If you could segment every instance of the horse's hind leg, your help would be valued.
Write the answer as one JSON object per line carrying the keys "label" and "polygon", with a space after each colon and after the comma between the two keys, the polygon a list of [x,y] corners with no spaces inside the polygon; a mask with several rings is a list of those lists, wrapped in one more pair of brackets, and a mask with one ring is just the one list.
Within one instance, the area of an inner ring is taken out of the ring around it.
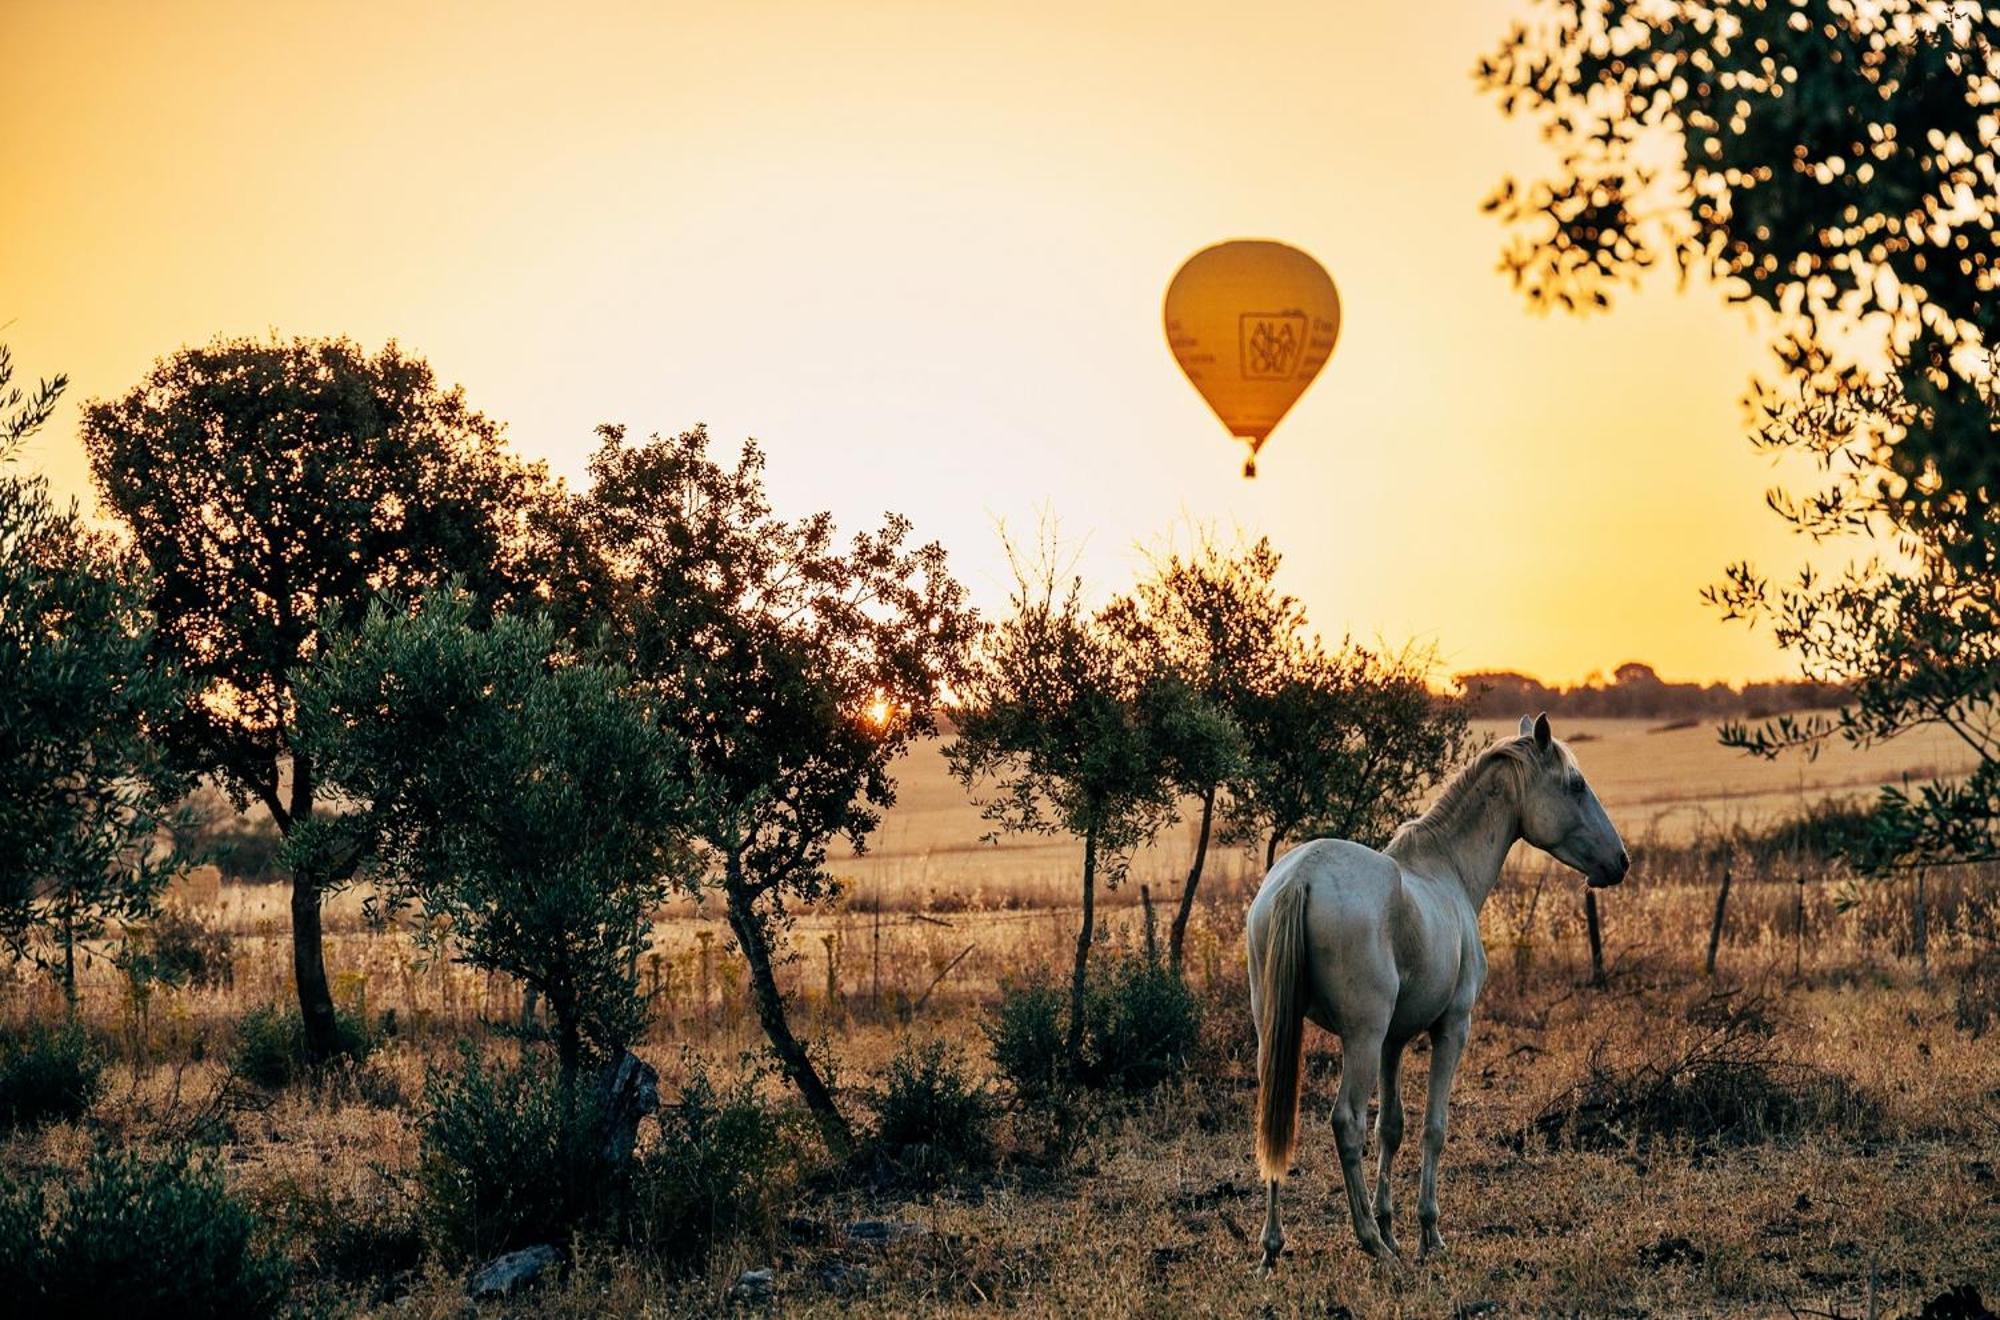
{"label": "horse's hind leg", "polygon": [[1442,1019],[1431,1031],[1432,1048],[1426,1116],[1423,1138],[1423,1156],[1418,1214],[1422,1232],[1421,1255],[1443,1249],[1443,1241],[1438,1231],[1437,1172],[1446,1137],[1450,1088],[1468,1035],[1470,1014],[1455,1011]]}
{"label": "horse's hind leg", "polygon": [[1272,1271],[1283,1248],[1284,1238],[1279,1220],[1279,1197],[1280,1183],[1274,1179],[1267,1182],[1267,1218],[1260,1245],[1263,1252],[1261,1267],[1262,1272],[1267,1274]]}
{"label": "horse's hind leg", "polygon": [[1393,1203],[1391,1187],[1391,1168],[1404,1133],[1404,1111],[1399,1082],[1404,1043],[1388,1042],[1383,1049],[1380,1082],[1380,1102],[1376,1127],[1378,1158],[1374,1200],[1374,1217],[1382,1242],[1392,1253],[1401,1254],[1393,1233]]}
{"label": "horse's hind leg", "polygon": [[1342,1075],[1333,1120],[1342,1173],[1356,1235],[1364,1249],[1379,1259],[1395,1260],[1394,1252],[1385,1242],[1371,1214],[1362,1165],[1366,1127],[1367,1101],[1374,1091],[1386,1032],[1380,1028],[1365,1032],[1358,1030],[1343,1037]]}

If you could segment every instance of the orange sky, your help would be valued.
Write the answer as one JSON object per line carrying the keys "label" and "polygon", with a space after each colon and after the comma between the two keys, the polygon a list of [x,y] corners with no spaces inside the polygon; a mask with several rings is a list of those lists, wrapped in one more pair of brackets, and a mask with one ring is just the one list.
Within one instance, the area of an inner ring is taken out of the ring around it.
{"label": "orange sky", "polygon": [[[1677,678],[1786,673],[1766,638],[1719,622],[1695,594],[1737,556],[1788,569],[1800,554],[1760,500],[1773,472],[1744,442],[1739,396],[1763,360],[1759,330],[1707,288],[1677,295],[1667,279],[1594,320],[1533,317],[1494,269],[1503,234],[1476,206],[1504,170],[1535,165],[1540,144],[1476,93],[1467,70],[1504,30],[1513,5],[907,3],[202,5],[8,2],[1,9],[0,330],[25,373],[70,373],[72,400],[29,453],[66,491],[87,491],[75,404],[127,389],[161,353],[219,334],[348,334],[371,346],[393,336],[507,425],[516,448],[575,477],[601,420],[664,432],[705,420],[722,439],[760,438],[780,510],[832,509],[849,525],[902,509],[947,546],[983,605],[1005,598],[996,520],[1025,529],[1045,507],[1085,546],[1083,568],[1104,591],[1127,583],[1146,544],[1189,517],[1272,536],[1322,632],[1436,642],[1452,669],[1506,665],[1565,680],[1636,657]],[[1160,331],[1160,297],[1175,268],[1198,247],[1233,236],[1277,237],[1317,255],[1339,282],[1345,321],[1335,358],[1266,446],[1254,484],[1238,478],[1241,454],[1176,370]]]}

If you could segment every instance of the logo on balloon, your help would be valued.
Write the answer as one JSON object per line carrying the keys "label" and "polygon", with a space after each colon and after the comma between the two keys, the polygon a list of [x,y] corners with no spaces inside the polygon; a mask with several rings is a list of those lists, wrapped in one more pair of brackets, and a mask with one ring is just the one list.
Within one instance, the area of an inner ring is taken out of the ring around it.
{"label": "logo on balloon", "polygon": [[1307,318],[1301,314],[1245,313],[1239,319],[1241,371],[1244,378],[1250,380],[1272,380],[1289,378],[1293,373],[1306,337]]}

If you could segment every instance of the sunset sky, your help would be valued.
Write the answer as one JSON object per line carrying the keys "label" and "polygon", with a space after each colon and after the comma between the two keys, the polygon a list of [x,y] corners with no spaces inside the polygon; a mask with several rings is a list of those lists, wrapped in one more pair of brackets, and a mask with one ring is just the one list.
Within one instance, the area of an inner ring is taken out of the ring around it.
{"label": "sunset sky", "polygon": [[[28,453],[66,491],[88,496],[76,405],[128,389],[158,355],[218,335],[349,335],[372,347],[394,337],[506,426],[516,449],[577,478],[599,421],[762,441],[781,512],[831,508],[847,526],[899,509],[946,545],[983,606],[1002,603],[1007,575],[994,525],[1028,529],[1044,509],[1085,546],[1081,566],[1101,593],[1129,583],[1144,546],[1191,519],[1272,537],[1322,632],[1436,643],[1451,670],[1505,665],[1563,681],[1641,658],[1671,677],[1740,679],[1788,672],[1766,638],[1720,622],[1695,594],[1735,557],[1788,568],[1801,552],[1761,503],[1773,471],[1744,441],[1740,395],[1763,359],[1761,328],[1706,287],[1677,293],[1669,276],[1592,320],[1535,317],[1495,269],[1504,234],[1477,206],[1502,174],[1542,160],[1531,126],[1502,119],[1468,73],[1515,13],[1512,5],[917,3],[171,5],[10,1],[1,7],[0,331],[25,374],[70,373],[70,402]],[[1345,309],[1338,351],[1242,481],[1240,451],[1180,375],[1161,335],[1161,295],[1181,260],[1210,242],[1254,235],[1302,246],[1332,271]]]}

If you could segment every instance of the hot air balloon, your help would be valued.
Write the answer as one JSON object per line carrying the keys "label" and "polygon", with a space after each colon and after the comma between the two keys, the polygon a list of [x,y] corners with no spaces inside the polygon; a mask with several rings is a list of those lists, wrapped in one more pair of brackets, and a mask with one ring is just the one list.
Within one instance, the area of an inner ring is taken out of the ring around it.
{"label": "hot air balloon", "polygon": [[1320,370],[1334,348],[1341,321],[1339,296],[1330,277],[1314,258],[1294,247],[1267,240],[1232,240],[1199,251],[1181,267],[1168,288],[1163,309],[1167,339],[1178,364],[1233,436],[1248,442],[1251,451],[1244,467],[1245,478],[1256,475],[1256,455],[1269,435]]}

